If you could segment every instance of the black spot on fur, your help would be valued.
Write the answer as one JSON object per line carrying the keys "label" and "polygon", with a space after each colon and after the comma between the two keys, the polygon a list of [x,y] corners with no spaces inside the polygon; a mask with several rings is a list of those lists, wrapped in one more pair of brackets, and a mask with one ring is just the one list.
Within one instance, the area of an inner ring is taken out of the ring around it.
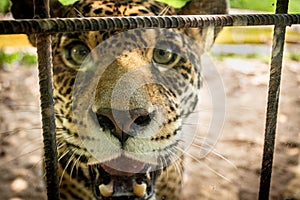
{"label": "black spot on fur", "polygon": [[92,6],[90,5],[93,3],[91,3],[87,4],[87,5],[83,7],[83,12],[85,13],[89,13],[91,10]]}
{"label": "black spot on fur", "polygon": [[157,14],[159,14],[161,12],[160,8],[155,5],[151,5],[149,9],[150,9],[152,13]]}
{"label": "black spot on fur", "polygon": [[65,194],[61,193],[60,194],[60,199],[67,199],[67,196]]}
{"label": "black spot on fur", "polygon": [[66,94],[70,94],[72,90],[70,89],[72,88],[68,88],[66,91]]}
{"label": "black spot on fur", "polygon": [[75,82],[75,79],[73,77],[70,81],[69,86],[73,86]]}
{"label": "black spot on fur", "polygon": [[148,10],[140,9],[138,11],[144,14],[148,14],[150,12]]}
{"label": "black spot on fur", "polygon": [[97,15],[102,13],[103,12],[103,8],[99,8],[93,11],[95,15],[96,13]]}
{"label": "black spot on fur", "polygon": [[113,12],[109,11],[105,11],[105,15],[109,15],[109,16],[113,15]]}

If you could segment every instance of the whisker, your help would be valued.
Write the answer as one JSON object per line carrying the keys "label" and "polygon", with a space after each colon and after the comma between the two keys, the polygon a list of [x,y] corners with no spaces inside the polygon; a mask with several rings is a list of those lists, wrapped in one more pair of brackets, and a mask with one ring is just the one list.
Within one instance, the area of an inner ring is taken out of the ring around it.
{"label": "whisker", "polygon": [[[206,136],[196,135],[195,138],[195,140],[205,140],[206,138]],[[209,145],[208,143],[207,145]]]}
{"label": "whisker", "polygon": [[76,166],[77,171],[76,172],[77,177],[78,175],[78,164],[80,160],[81,156],[82,158],[83,153],[83,151],[74,162],[70,172],[70,180],[72,178],[72,174],[75,167]]}
{"label": "whisker", "polygon": [[[162,162],[162,167],[164,167],[164,161],[165,163],[164,159],[165,161],[164,157],[159,157],[159,160],[161,164]],[[168,179],[169,172],[167,171],[170,169],[166,168],[162,171],[165,171],[163,172],[167,174],[166,175],[167,179]]]}
{"label": "whisker", "polygon": [[0,131],[0,135],[4,135],[5,136],[0,139],[5,139],[6,137],[22,132],[20,131],[25,132],[27,132],[35,130],[39,130],[43,129],[39,126],[35,127],[29,128],[20,127],[16,128],[13,130],[9,130],[1,132]]}
{"label": "whisker", "polygon": [[[60,178],[59,186],[60,184],[61,186],[62,180],[67,169],[70,164],[71,163],[74,156],[77,151],[76,149],[70,157],[65,167],[64,168]],[[65,153],[64,155],[66,155]],[[70,179],[71,181],[71,178]]]}
{"label": "whisker", "polygon": [[182,152],[186,155],[190,157],[192,159],[200,164],[204,165],[206,168],[218,176],[222,178],[230,183],[232,183],[232,181],[227,178],[223,175],[210,167],[205,163],[200,161],[200,160],[191,154],[182,150],[181,148],[176,147],[174,147],[178,150]]}
{"label": "whisker", "polygon": [[182,167],[180,165],[181,161],[182,163],[182,158],[180,157],[175,153],[170,150],[168,150],[169,153],[171,157],[175,157],[175,158],[172,163],[175,167],[175,169],[177,173],[178,174],[179,174],[181,180],[182,178]]}
{"label": "whisker", "polygon": [[[227,159],[227,158],[216,151],[212,149],[205,148],[204,146],[196,144],[192,144],[192,146],[194,146],[206,151],[212,153],[214,155],[215,155],[225,161],[229,164],[236,169],[237,169],[237,167],[234,163]],[[205,159],[209,159],[206,157],[208,156],[204,157]]]}
{"label": "whisker", "polygon": [[199,124],[201,123],[189,123],[186,122],[182,123],[182,125],[189,126],[201,125]]}
{"label": "whisker", "polygon": [[170,6],[167,6],[157,15],[160,16],[166,15],[170,8]]}
{"label": "whisker", "polygon": [[[175,168],[179,175],[180,176],[180,180],[184,179],[183,178],[183,169],[181,165],[183,165],[178,162],[175,162]],[[179,159],[181,159],[180,157]]]}
{"label": "whisker", "polygon": [[58,162],[59,161],[71,151],[72,150],[68,149],[58,158]]}
{"label": "whisker", "polygon": [[41,149],[43,148],[42,139],[42,137],[38,137],[38,138],[31,139],[30,142],[27,142],[23,144],[20,146],[16,147],[17,149],[21,149],[21,153],[24,152],[26,152],[27,147],[30,151],[33,145],[34,146],[40,144],[41,144]]}
{"label": "whisker", "polygon": [[44,161],[44,156],[40,156],[40,158],[41,159],[37,160],[37,162],[33,165],[32,166],[30,169],[39,168],[39,165],[41,165],[41,167]]}
{"label": "whisker", "polygon": [[24,153],[17,156],[8,160],[5,162],[1,164],[0,163],[0,168],[5,166],[7,163],[12,162],[16,160],[24,157],[29,155],[42,149],[42,146],[39,147],[34,149],[29,152]]}

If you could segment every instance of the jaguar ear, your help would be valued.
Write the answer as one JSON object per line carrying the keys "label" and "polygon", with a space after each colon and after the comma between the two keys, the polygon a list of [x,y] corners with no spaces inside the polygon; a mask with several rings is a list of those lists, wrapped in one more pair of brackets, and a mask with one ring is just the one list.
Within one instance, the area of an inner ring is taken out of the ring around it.
{"label": "jaguar ear", "polygon": [[228,0],[192,0],[188,2],[187,3],[184,7],[183,6],[180,10],[181,14],[186,15],[191,15],[210,14],[227,14],[228,12],[229,3]]}
{"label": "jaguar ear", "polygon": [[[15,19],[32,19],[34,16],[34,8],[33,1],[35,0],[21,0],[23,1],[17,0],[11,0],[12,5],[11,7],[11,11]],[[63,6],[58,0],[50,0],[50,16],[54,18],[57,17],[63,17],[64,13],[64,11],[67,6]]]}
{"label": "jaguar ear", "polygon": [[[229,5],[229,1],[227,0],[190,0],[185,6],[180,9],[179,10],[178,14],[185,15],[207,15],[222,14],[226,14],[228,13]],[[193,38],[194,40],[198,41],[205,50],[209,49],[212,45],[219,32],[221,31],[223,27],[217,26],[213,27],[207,27],[200,29],[194,29],[194,28],[186,30],[186,34]]]}
{"label": "jaguar ear", "polygon": [[[34,6],[33,1],[35,0],[11,0],[12,5],[11,8],[11,12],[14,18],[17,19],[30,19],[34,18]],[[65,15],[66,6],[64,6],[57,0],[50,0],[50,16],[53,17],[63,17],[64,13]],[[28,38],[30,42],[33,46],[36,46],[36,42],[35,35],[33,34],[28,34]]]}

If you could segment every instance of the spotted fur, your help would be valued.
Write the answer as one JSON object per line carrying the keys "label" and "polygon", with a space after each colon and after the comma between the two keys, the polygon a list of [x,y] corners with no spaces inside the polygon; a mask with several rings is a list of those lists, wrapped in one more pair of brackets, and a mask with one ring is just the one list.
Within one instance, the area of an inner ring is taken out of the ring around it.
{"label": "spotted fur", "polygon": [[[201,69],[199,52],[196,47],[204,48],[205,31],[196,29],[180,29],[176,30],[154,29],[150,30],[136,29],[120,34],[115,31],[106,31],[59,33],[53,35],[53,72],[56,116],[60,182],[60,199],[120,199],[118,198],[100,196],[94,181],[105,180],[101,163],[108,162],[124,155],[130,160],[136,160],[138,164],[143,163],[153,164],[149,159],[153,157],[162,164],[148,179],[154,179],[154,194],[148,199],[179,199],[181,194],[182,176],[183,166],[180,146],[182,135],[181,129],[183,121],[194,109],[198,101],[198,92],[201,86]],[[151,0],[81,0],[69,6],[63,6],[55,0],[51,2],[51,17],[64,17],[68,18],[85,17],[130,16],[144,15],[149,16],[162,15],[220,13],[226,13],[226,1],[217,1],[219,6],[214,6],[215,2],[194,0],[180,9],[170,8],[166,4]],[[16,18],[31,18],[33,13],[27,12],[18,15],[18,9],[25,6],[33,6],[30,2],[24,1],[22,6],[20,2],[14,2],[12,10]],[[99,77],[94,75],[99,73],[87,68],[88,62],[82,60],[92,51],[93,56],[87,58],[94,60],[93,65],[106,65]],[[169,51],[158,52],[158,60],[161,53],[169,55],[167,62],[162,64],[155,61],[157,50],[165,48]],[[115,56],[113,62],[108,64],[101,61],[110,56]],[[128,102],[125,97],[136,84],[141,84],[131,93]],[[144,197],[128,196],[127,199],[144,199]],[[126,174],[119,177],[127,183]],[[219,29],[214,29],[215,33],[212,38],[216,35]],[[77,74],[84,74],[81,79]],[[98,45],[102,45],[100,49],[96,50]]]}

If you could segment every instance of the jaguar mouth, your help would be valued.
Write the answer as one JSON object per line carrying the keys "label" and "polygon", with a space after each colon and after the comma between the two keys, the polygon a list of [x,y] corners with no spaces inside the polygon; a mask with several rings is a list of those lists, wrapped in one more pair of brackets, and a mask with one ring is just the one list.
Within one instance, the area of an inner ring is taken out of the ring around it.
{"label": "jaguar mouth", "polygon": [[149,199],[154,195],[155,185],[155,180],[159,173],[159,170],[156,170],[155,166],[122,156],[107,162],[96,164],[89,166],[90,175],[92,180],[92,184],[94,195],[98,200],[119,200],[123,199],[134,200],[145,200]]}

